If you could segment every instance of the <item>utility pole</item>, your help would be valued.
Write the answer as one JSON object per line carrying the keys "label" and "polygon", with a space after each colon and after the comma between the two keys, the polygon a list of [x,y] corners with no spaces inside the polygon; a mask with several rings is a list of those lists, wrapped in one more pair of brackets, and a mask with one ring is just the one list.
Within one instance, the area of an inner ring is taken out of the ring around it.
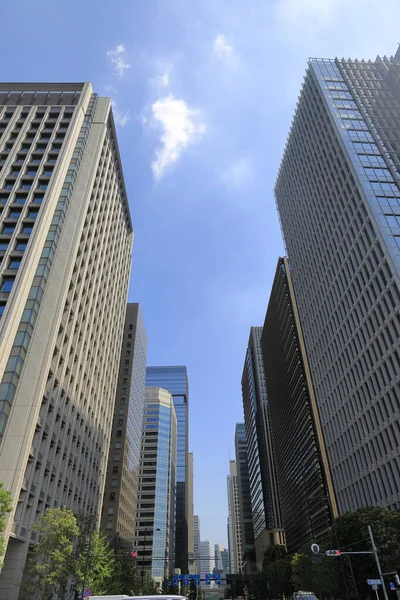
{"label": "utility pole", "polygon": [[379,577],[380,578],[384,596],[385,600],[388,600],[388,596],[383,577],[383,575],[380,564],[377,549],[375,544],[373,535],[372,530],[370,525],[368,525],[368,530],[370,537],[372,545],[372,548],[376,563]]}
{"label": "utility pole", "polygon": [[147,531],[147,527],[145,527],[144,534],[143,550],[142,559],[141,579],[141,581],[142,595],[144,592],[144,575],[145,573],[144,568],[144,564],[145,556],[144,555],[146,547],[146,541]]}

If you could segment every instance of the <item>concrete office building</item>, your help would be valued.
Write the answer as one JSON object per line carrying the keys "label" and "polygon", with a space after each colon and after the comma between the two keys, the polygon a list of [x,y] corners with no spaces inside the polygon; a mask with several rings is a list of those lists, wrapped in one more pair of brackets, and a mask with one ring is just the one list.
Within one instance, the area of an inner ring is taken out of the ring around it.
{"label": "concrete office building", "polygon": [[133,547],[137,552],[138,570],[146,572],[159,584],[174,571],[175,514],[176,502],[177,440],[177,421],[172,396],[168,391],[158,388],[146,388],[145,395],[138,496]]}
{"label": "concrete office building", "polygon": [[108,460],[106,481],[102,511],[101,528],[115,549],[131,550],[133,544],[135,517],[137,500],[141,446],[147,351],[147,337],[139,305],[138,303],[128,303],[126,312],[114,414]]}
{"label": "concrete office building", "polygon": [[188,453],[188,525],[188,574],[195,574],[196,572],[195,562],[194,543],[194,510],[193,495],[194,473],[194,464],[193,453]]}
{"label": "concrete office building", "polygon": [[206,574],[213,574],[215,565],[214,546],[212,542],[207,540],[208,541],[200,541],[200,569],[201,585],[208,588],[213,587],[213,584],[207,586],[204,580]]}
{"label": "concrete office building", "polygon": [[7,520],[4,536],[6,553],[0,579],[0,597],[4,600],[16,600],[30,541],[36,540],[29,527],[49,507],[67,506],[73,510],[99,514],[103,495],[126,305],[133,235],[110,101],[95,94],[90,83],[64,84],[0,84],[0,376],[0,480],[12,494],[13,506]]}
{"label": "concrete office building", "polygon": [[302,326],[337,500],[340,513],[369,504],[398,510],[400,506],[400,408],[398,403],[400,374],[400,326],[398,316],[400,301],[400,48],[394,58],[379,57],[374,61],[311,59],[276,183],[275,192],[290,263],[300,319]]}
{"label": "concrete office building", "polygon": [[239,496],[237,476],[237,466],[236,462],[231,460],[229,474],[227,477],[228,514],[228,540],[230,564],[230,569],[231,573],[237,574],[242,572],[242,538],[240,522],[240,511]]}
{"label": "concrete office building", "polygon": [[157,366],[146,368],[146,387],[160,387],[169,391],[173,397],[177,420],[177,444],[178,448],[177,461],[176,518],[175,561],[175,568],[180,568],[182,574],[188,574],[188,520],[189,516],[188,469],[188,446],[189,428],[188,424],[189,394],[187,371],[186,366]]}
{"label": "concrete office building", "polygon": [[272,429],[275,448],[276,467],[280,501],[288,551],[294,553],[310,541],[322,544],[330,540],[331,506],[335,517],[337,512],[315,398],[313,386],[305,348],[287,259],[282,257],[278,262],[262,334],[262,344]]}
{"label": "concrete office building", "polygon": [[201,537],[200,528],[200,519],[198,515],[194,515],[194,553],[195,567],[195,571],[198,575],[200,572],[200,541]]}
{"label": "concrete office building", "polygon": [[281,513],[278,492],[270,418],[261,343],[262,327],[251,327],[242,378],[242,396],[247,446],[251,501],[257,565],[261,569],[266,546],[276,544],[285,544],[285,540]]}
{"label": "concrete office building", "polygon": [[256,572],[256,562],[254,540],[254,533],[251,500],[246,436],[244,423],[237,423],[235,430],[235,450],[237,473],[238,495],[239,500],[240,522],[242,545],[242,568],[244,573],[249,573]]}

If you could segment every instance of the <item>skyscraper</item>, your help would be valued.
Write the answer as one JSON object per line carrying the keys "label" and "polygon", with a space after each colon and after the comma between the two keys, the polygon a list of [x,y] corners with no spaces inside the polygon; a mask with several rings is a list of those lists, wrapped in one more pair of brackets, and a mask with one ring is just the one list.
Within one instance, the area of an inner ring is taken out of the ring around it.
{"label": "skyscraper", "polygon": [[394,509],[400,509],[400,408],[398,403],[400,375],[400,327],[398,319],[400,300],[400,99],[400,49],[393,58],[379,57],[374,61],[311,59],[277,179],[275,190],[311,372],[340,514],[364,505],[377,505]]}
{"label": "skyscraper", "polygon": [[227,477],[228,514],[228,540],[230,564],[230,569],[231,573],[237,574],[242,572],[242,539],[240,521],[240,512],[239,497],[237,477],[237,467],[236,462],[231,460],[229,474]]}
{"label": "skyscraper", "polygon": [[214,571],[215,563],[214,546],[212,542],[207,540],[208,541],[200,541],[200,567],[201,585],[205,587],[206,585],[204,580],[206,574],[212,574]]}
{"label": "skyscraper", "polygon": [[195,573],[195,564],[194,541],[194,511],[193,494],[194,472],[194,466],[193,453],[188,453],[188,483],[187,487],[188,491],[188,571],[191,575]]}
{"label": "skyscraper", "polygon": [[115,549],[122,548],[130,550],[133,543],[139,476],[146,369],[147,345],[147,336],[138,303],[129,303],[127,306],[120,362],[118,382],[108,462],[101,523],[102,530],[113,544]]}
{"label": "skyscraper", "polygon": [[262,334],[262,343],[272,431],[275,445],[276,469],[282,513],[285,529],[288,552],[298,552],[309,541],[324,543],[330,540],[331,509],[336,517],[336,506],[316,402],[294,294],[287,259],[281,258],[278,262]]}
{"label": "skyscraper", "polygon": [[194,549],[195,567],[196,573],[200,574],[200,535],[201,537],[200,528],[200,519],[198,515],[194,515]]}
{"label": "skyscraper", "polygon": [[244,423],[237,423],[235,430],[235,447],[239,506],[242,547],[242,567],[244,573],[256,572],[256,565],[254,541],[254,535],[250,487],[247,448],[246,436]]}
{"label": "skyscraper", "polygon": [[177,422],[171,394],[165,390],[158,388],[146,388],[145,395],[140,467],[139,489],[136,516],[136,523],[133,546],[137,550],[138,564],[141,573],[146,571],[158,583],[162,583],[163,579],[173,572],[174,566],[176,469],[177,441]]}
{"label": "skyscraper", "polygon": [[5,561],[0,578],[0,597],[9,600],[16,599],[29,544],[36,536],[28,531],[32,523],[48,507],[66,506],[76,511],[99,514],[102,501],[125,314],[133,234],[110,101],[95,94],[90,83],[46,84],[37,83],[21,84],[0,84],[0,256],[0,404],[0,480],[12,493],[13,505],[4,534],[6,550]]}
{"label": "skyscraper", "polygon": [[160,387],[169,391],[173,398],[177,420],[177,437],[178,441],[177,466],[176,515],[175,564],[175,568],[180,568],[182,573],[188,573],[188,517],[189,513],[188,498],[188,425],[189,394],[187,372],[187,368],[183,366],[158,366],[154,367],[147,367],[146,376],[146,387]]}
{"label": "skyscraper", "polygon": [[256,554],[258,567],[261,568],[264,555],[265,547],[272,544],[284,544],[285,541],[278,493],[268,401],[261,344],[262,327],[251,327],[242,378],[242,395],[247,446],[250,489]]}

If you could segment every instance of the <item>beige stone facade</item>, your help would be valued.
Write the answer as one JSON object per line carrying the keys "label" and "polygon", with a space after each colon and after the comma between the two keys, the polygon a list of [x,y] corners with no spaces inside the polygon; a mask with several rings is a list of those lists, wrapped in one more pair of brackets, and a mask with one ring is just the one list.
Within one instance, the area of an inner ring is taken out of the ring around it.
{"label": "beige stone facade", "polygon": [[0,578],[0,597],[4,600],[16,600],[29,542],[34,539],[29,527],[47,507],[66,506],[76,511],[99,514],[104,487],[106,463],[111,430],[130,269],[133,234],[109,98],[97,98],[90,83],[80,84],[0,84],[0,255],[2,259],[0,270],[0,480],[12,494],[14,504],[5,529],[5,563]]}

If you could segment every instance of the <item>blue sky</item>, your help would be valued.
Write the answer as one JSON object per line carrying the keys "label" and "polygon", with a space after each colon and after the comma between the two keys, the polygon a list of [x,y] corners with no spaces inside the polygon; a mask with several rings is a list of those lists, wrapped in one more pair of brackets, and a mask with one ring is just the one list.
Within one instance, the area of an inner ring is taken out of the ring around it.
{"label": "blue sky", "polygon": [[190,378],[190,447],[195,457],[195,511],[200,515],[202,538],[226,545],[226,478],[236,422],[242,420],[240,380],[250,325],[262,325],[278,256],[284,251],[273,195],[273,186],[307,61],[308,56],[367,58],[394,53],[399,41],[400,4],[398,0],[198,0],[68,0],[17,0],[2,7],[2,81],[92,81],[96,92],[113,97],[121,153],[135,231],[133,263],[129,300],[141,302],[149,339],[149,364],[187,364]]}

